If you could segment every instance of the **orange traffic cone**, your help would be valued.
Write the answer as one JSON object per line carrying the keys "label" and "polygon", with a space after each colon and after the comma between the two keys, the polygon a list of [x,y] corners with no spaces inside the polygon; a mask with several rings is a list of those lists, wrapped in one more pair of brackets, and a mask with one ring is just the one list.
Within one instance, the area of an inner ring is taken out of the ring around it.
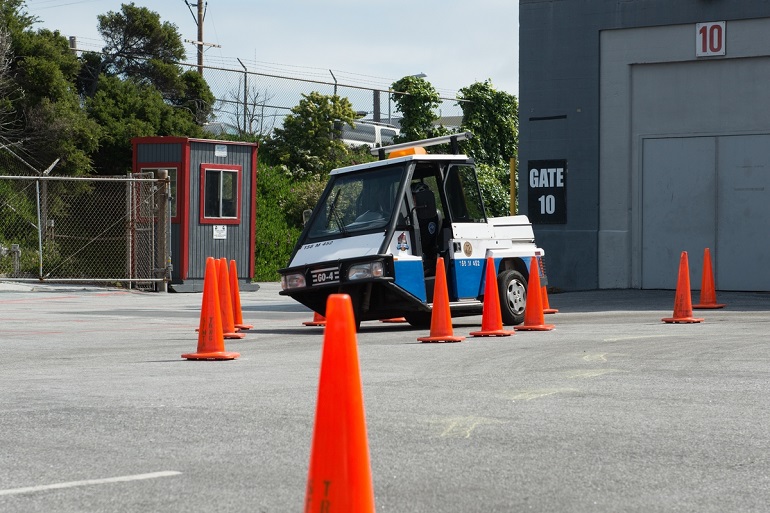
{"label": "orange traffic cone", "polygon": [[230,282],[228,270],[227,259],[223,257],[217,261],[218,279],[218,285],[220,306],[222,313],[222,319],[224,338],[229,339],[241,339],[245,338],[245,334],[239,333],[234,324],[232,301],[232,296],[230,290]]}
{"label": "orange traffic cone", "polygon": [[201,314],[199,323],[197,352],[180,355],[183,358],[197,360],[230,360],[240,357],[239,353],[225,351],[216,272],[216,264],[213,257],[208,257],[206,264],[206,269],[204,277],[204,285]]}
{"label": "orange traffic cone", "polygon": [[700,303],[693,305],[693,309],[716,309],[725,307],[725,304],[718,304],[716,301],[716,297],[711,258],[709,248],[705,248],[704,253],[703,267],[700,294]]}
{"label": "orange traffic cone", "polygon": [[327,301],[327,324],[324,335],[315,420],[312,442],[304,511],[328,511],[374,513],[375,505],[360,372],[357,348],[356,328],[350,295],[345,294],[331,294]]}
{"label": "orange traffic cone", "polygon": [[230,288],[234,322],[234,327],[237,329],[251,329],[255,326],[243,323],[240,296],[238,281],[237,266],[235,260],[230,260],[229,265],[229,270]]}
{"label": "orange traffic cone", "polygon": [[497,282],[497,277],[493,257],[487,257],[486,262],[486,272],[484,296],[481,331],[470,332],[470,336],[509,336],[514,334],[514,330],[504,330],[503,327]]}
{"label": "orange traffic cone", "polygon": [[528,282],[524,322],[522,325],[516,327],[516,331],[548,331],[554,329],[555,325],[546,325],[544,321],[543,302],[541,298],[541,288],[536,257],[532,257],[530,264],[529,282]]}
{"label": "orange traffic cone", "polygon": [[404,323],[409,322],[403,317],[398,317],[394,318],[380,319],[380,322],[387,323]]}
{"label": "orange traffic cone", "polygon": [[302,323],[303,325],[308,326],[325,326],[327,323],[326,318],[320,314],[316,312],[314,312],[313,320],[311,321],[306,321]]}
{"label": "orange traffic cone", "polygon": [[559,310],[550,307],[547,291],[547,287],[542,285],[541,290],[542,306],[544,314],[551,314],[558,313]]}
{"label": "orange traffic cone", "polygon": [[446,271],[445,271],[442,257],[437,257],[436,270],[431,318],[430,335],[426,337],[421,337],[416,340],[423,342],[460,342],[466,337],[454,336],[453,331],[446,278]]}
{"label": "orange traffic cone", "polygon": [[673,317],[669,318],[663,318],[662,321],[666,323],[700,323],[705,319],[693,317],[690,286],[688,261],[687,252],[683,251],[680,257],[680,262]]}

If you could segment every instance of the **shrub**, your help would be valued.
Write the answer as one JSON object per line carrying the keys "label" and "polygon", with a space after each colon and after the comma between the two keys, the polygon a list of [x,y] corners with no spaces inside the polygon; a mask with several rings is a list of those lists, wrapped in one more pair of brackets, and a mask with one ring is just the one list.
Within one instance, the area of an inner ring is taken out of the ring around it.
{"label": "shrub", "polygon": [[304,199],[299,199],[303,194],[298,193],[297,189],[308,190],[314,187],[306,182],[296,182],[288,172],[285,166],[276,166],[260,165],[258,180],[255,261],[254,281],[278,281],[280,277],[277,270],[287,265],[292,251],[302,229],[301,212],[305,208],[302,204],[310,201],[309,193],[304,193]]}
{"label": "shrub", "polygon": [[510,173],[507,168],[499,168],[483,164],[477,164],[477,169],[479,185],[488,216],[493,217],[506,216],[510,215],[510,187],[507,182]]}

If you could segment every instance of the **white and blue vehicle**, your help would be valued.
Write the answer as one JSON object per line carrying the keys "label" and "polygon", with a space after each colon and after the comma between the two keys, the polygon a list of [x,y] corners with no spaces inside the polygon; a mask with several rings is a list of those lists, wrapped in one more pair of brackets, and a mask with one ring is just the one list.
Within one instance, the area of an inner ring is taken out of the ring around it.
{"label": "white and blue vehicle", "polygon": [[[327,297],[335,292],[351,295],[356,322],[404,317],[413,326],[430,327],[437,259],[441,257],[445,267],[451,316],[477,315],[483,312],[486,258],[492,256],[496,270],[503,323],[513,325],[523,322],[531,257],[540,262],[544,252],[536,245],[532,227],[527,217],[522,215],[492,218],[486,216],[473,159],[457,153],[458,141],[471,137],[470,132],[372,149],[372,153],[380,155],[381,160],[334,170],[294,249],[288,266],[280,271],[283,295],[288,295],[321,315],[325,315]],[[424,147],[449,143],[453,154],[426,154]],[[543,265],[537,265],[542,286],[547,283]]]}

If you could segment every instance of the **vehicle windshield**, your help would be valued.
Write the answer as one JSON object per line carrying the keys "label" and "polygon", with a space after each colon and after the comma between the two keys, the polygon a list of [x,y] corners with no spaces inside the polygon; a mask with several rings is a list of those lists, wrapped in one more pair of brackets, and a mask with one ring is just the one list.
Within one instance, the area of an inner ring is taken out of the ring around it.
{"label": "vehicle windshield", "polygon": [[360,232],[382,230],[388,225],[392,215],[403,172],[402,165],[374,170],[366,170],[356,173],[335,175],[322,204],[316,215],[311,221],[308,237],[312,239],[346,236]]}

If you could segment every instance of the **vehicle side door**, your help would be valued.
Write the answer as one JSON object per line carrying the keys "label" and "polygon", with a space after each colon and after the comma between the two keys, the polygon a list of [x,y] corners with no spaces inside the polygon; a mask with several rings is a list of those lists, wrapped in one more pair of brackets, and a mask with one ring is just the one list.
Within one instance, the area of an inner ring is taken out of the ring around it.
{"label": "vehicle side door", "polygon": [[444,189],[447,200],[451,232],[448,247],[448,277],[450,296],[454,293],[452,300],[459,300],[476,298],[483,294],[484,284],[484,269],[486,252],[493,240],[493,232],[487,221],[485,210],[477,179],[475,167],[471,164],[451,164],[447,170],[444,182]]}

